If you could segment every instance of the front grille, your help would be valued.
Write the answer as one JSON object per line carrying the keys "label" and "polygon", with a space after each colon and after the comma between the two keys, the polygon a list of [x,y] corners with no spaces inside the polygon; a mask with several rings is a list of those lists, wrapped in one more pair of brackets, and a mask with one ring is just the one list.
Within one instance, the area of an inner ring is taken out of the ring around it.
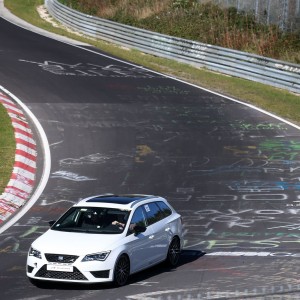
{"label": "front grille", "polygon": [[109,278],[109,270],[104,270],[102,271],[94,271],[90,273],[96,278]]}
{"label": "front grille", "polygon": [[56,254],[52,254],[46,253],[45,256],[48,262],[67,263],[74,263],[79,256],[72,255]]}
{"label": "front grille", "polygon": [[75,280],[87,280],[87,278],[75,267],[73,267],[73,272],[69,272],[53,271],[48,271],[47,269],[47,265],[42,266],[44,267],[39,268],[41,269],[36,273],[35,277],[39,277],[52,279],[56,279]]}

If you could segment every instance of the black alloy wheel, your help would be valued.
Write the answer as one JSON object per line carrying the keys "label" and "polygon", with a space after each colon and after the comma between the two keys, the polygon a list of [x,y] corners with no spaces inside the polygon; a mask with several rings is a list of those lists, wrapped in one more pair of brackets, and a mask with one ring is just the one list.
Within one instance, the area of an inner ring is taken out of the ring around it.
{"label": "black alloy wheel", "polygon": [[178,263],[180,256],[181,249],[180,248],[180,241],[178,237],[174,237],[171,242],[171,243],[169,247],[166,261],[168,265],[172,267],[176,267]]}
{"label": "black alloy wheel", "polygon": [[129,256],[122,254],[124,255],[121,255],[117,262],[115,266],[114,275],[114,284],[117,286],[122,286],[126,284],[128,280],[130,272],[130,261],[128,257]]}

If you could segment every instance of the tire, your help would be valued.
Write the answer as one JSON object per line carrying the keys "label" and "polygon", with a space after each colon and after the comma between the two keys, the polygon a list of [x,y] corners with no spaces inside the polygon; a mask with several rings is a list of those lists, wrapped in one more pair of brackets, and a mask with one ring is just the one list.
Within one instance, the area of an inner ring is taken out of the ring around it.
{"label": "tire", "polygon": [[127,283],[130,273],[130,261],[127,255],[124,254],[120,256],[115,265],[114,272],[114,285],[119,287],[124,285]]}
{"label": "tire", "polygon": [[178,264],[180,256],[181,249],[180,246],[180,241],[178,237],[174,237],[171,242],[168,249],[168,252],[166,260],[166,264],[171,267],[176,267]]}

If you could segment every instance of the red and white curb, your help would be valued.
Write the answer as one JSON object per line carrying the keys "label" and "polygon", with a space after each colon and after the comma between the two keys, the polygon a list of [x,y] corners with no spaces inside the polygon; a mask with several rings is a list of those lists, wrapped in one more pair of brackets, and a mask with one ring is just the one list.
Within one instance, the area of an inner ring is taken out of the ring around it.
{"label": "red and white curb", "polygon": [[37,153],[36,148],[36,143],[31,129],[22,110],[6,95],[0,92],[0,101],[6,109],[11,120],[14,131],[16,143],[15,161],[11,177],[4,191],[0,197],[0,224],[6,220],[27,202],[33,190],[35,182],[36,166]]}

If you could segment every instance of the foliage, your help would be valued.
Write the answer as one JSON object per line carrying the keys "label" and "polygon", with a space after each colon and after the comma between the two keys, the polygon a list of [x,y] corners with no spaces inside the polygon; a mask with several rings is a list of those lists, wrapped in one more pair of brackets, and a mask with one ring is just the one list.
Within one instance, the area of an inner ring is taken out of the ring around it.
{"label": "foliage", "polygon": [[193,0],[174,0],[172,4],[174,8],[189,9],[193,7],[193,6],[197,4],[197,1]]}
{"label": "foliage", "polygon": [[95,15],[121,23],[182,38],[198,41],[205,43],[258,54],[263,56],[290,61],[296,63],[300,63],[300,32],[294,34],[281,32],[277,26],[273,25],[267,26],[256,22],[254,15],[239,11],[235,7],[227,8],[222,8],[209,2],[202,4],[195,0],[104,0],[100,1],[96,0],[60,0],[61,2],[85,13]]}

